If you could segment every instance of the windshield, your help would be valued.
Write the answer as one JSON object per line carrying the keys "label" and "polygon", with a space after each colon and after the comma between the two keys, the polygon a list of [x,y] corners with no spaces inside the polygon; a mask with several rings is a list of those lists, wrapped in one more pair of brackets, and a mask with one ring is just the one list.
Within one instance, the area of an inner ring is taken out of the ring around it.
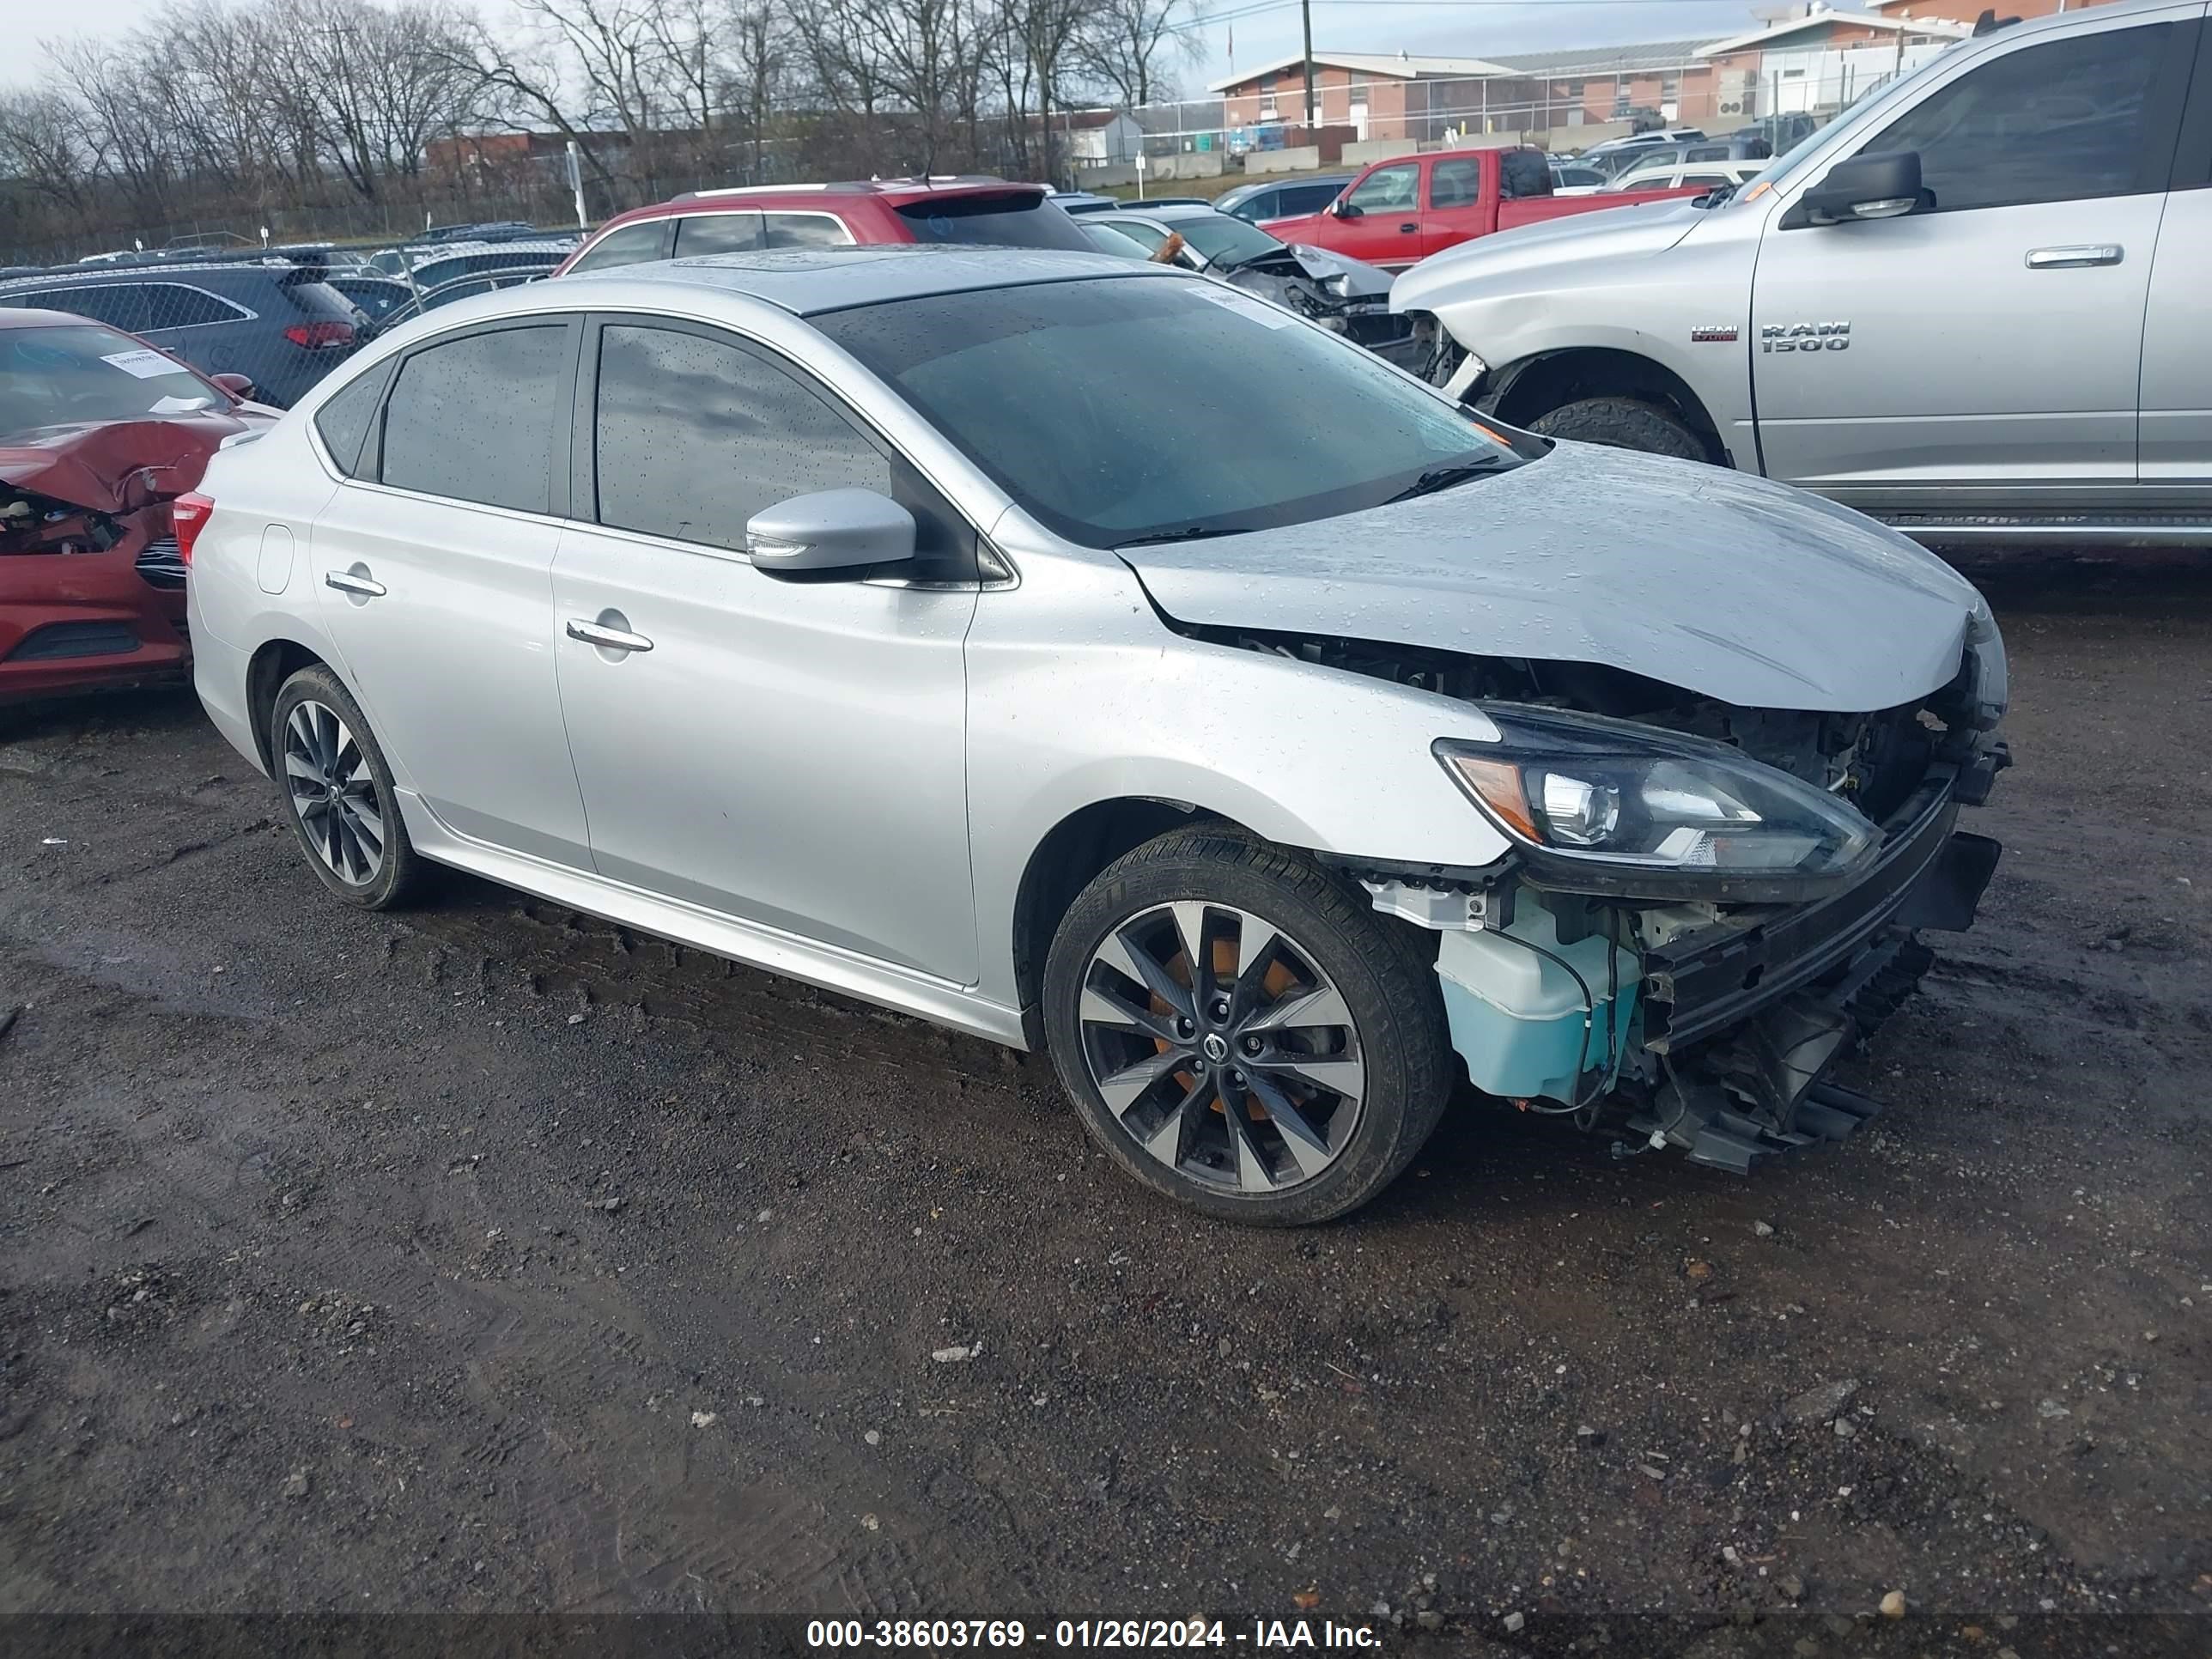
{"label": "windshield", "polygon": [[1279,251],[1285,246],[1279,240],[1248,222],[1218,214],[1170,221],[1170,228],[1181,234],[1186,243],[1213,265],[1231,270],[1249,261]]}
{"label": "windshield", "polygon": [[919,243],[987,245],[1091,252],[1074,220],[1040,191],[1024,191],[1002,193],[951,195],[906,204],[895,210]]}
{"label": "windshield", "polygon": [[42,427],[161,417],[206,410],[229,410],[233,402],[223,392],[173,359],[113,329],[87,324],[0,330],[0,437],[12,437]]}
{"label": "windshield", "polygon": [[1094,547],[1306,522],[1379,505],[1461,464],[1510,467],[1518,459],[1455,408],[1362,350],[1239,290],[1208,280],[1133,275],[921,297],[817,316],[815,325],[896,390],[1030,514],[1064,538]]}

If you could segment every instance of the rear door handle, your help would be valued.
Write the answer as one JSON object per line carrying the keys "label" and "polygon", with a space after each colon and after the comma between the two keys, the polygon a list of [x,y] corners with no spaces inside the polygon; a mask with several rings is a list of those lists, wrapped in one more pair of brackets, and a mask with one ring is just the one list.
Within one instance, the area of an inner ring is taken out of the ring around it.
{"label": "rear door handle", "polygon": [[349,571],[331,571],[325,574],[325,586],[332,589],[368,598],[384,596],[387,591],[385,586],[366,575]]}
{"label": "rear door handle", "polygon": [[566,624],[566,632],[570,638],[599,647],[624,652],[650,652],[653,647],[653,641],[643,635],[582,619],[571,619]]}
{"label": "rear door handle", "polygon": [[2033,270],[2064,269],[2118,265],[2124,259],[2124,246],[2114,244],[2097,244],[2054,246],[2031,250],[2026,254],[2025,262],[2027,268]]}

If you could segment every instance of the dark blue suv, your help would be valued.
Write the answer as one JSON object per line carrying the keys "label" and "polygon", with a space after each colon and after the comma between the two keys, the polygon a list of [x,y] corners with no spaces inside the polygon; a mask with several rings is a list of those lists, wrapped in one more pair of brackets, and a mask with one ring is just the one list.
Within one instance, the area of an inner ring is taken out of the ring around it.
{"label": "dark blue suv", "polygon": [[327,283],[320,264],[271,260],[246,263],[179,262],[154,264],[67,266],[0,282],[0,306],[55,310],[84,316],[144,338],[207,374],[237,373],[252,380],[258,401],[288,407],[362,342],[368,318]]}

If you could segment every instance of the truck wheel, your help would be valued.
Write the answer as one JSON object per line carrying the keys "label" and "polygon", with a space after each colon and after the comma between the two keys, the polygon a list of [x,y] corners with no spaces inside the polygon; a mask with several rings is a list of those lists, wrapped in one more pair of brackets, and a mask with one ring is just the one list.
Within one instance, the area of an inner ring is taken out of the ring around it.
{"label": "truck wheel", "polygon": [[1710,461],[1712,458],[1704,441],[1674,413],[1659,405],[1627,397],[1600,397],[1572,401],[1528,422],[1530,429],[1544,435],[1699,461]]}
{"label": "truck wheel", "polygon": [[1062,919],[1048,952],[1044,988],[1045,1035],[1059,1075],[1087,1130],[1121,1168],[1156,1191],[1213,1218],[1264,1226],[1326,1221],[1363,1205],[1404,1170],[1436,1127],[1455,1075],[1440,993],[1408,930],[1394,929],[1352,889],[1306,858],[1219,829],[1174,831],[1135,848],[1091,882]]}

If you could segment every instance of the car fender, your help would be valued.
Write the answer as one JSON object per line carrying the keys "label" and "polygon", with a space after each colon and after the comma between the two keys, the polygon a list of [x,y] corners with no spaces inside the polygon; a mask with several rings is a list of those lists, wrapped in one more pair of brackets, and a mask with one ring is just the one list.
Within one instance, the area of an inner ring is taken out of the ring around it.
{"label": "car fender", "polygon": [[[295,411],[256,441],[222,450],[211,458],[198,489],[215,502],[215,510],[197,540],[187,586],[189,623],[194,641],[194,684],[210,718],[233,745],[264,770],[248,681],[254,659],[265,647],[281,641],[320,659],[343,674],[342,659],[323,627],[310,588],[312,526],[336,494],[337,484],[304,438],[306,416]],[[278,558],[279,536],[289,536],[289,556]]]}
{"label": "car fender", "polygon": [[1434,257],[1400,277],[1391,294],[1392,310],[1432,314],[1459,345],[1489,365],[1489,380],[1475,388],[1477,397],[1492,394],[1500,372],[1541,356],[1580,349],[1620,350],[1657,365],[1689,387],[1725,445],[1747,465],[1753,456],[1749,312],[1752,275],[1762,215],[1688,209],[1662,204],[1512,232]]}
{"label": "car fender", "polygon": [[1285,656],[1186,637],[1156,612],[1134,573],[1108,553],[1082,557],[1027,548],[1003,526],[994,538],[1024,571],[1018,591],[983,595],[968,642],[969,817],[984,995],[1018,1001],[1013,943],[1018,890],[1031,857],[1057,826],[1086,808],[1116,800],[1158,799],[1231,820],[1267,841],[1354,860],[1486,866],[1506,854],[1508,843],[1452,782],[1431,749],[1438,738],[1495,739],[1496,727],[1474,707],[1429,693]]}

